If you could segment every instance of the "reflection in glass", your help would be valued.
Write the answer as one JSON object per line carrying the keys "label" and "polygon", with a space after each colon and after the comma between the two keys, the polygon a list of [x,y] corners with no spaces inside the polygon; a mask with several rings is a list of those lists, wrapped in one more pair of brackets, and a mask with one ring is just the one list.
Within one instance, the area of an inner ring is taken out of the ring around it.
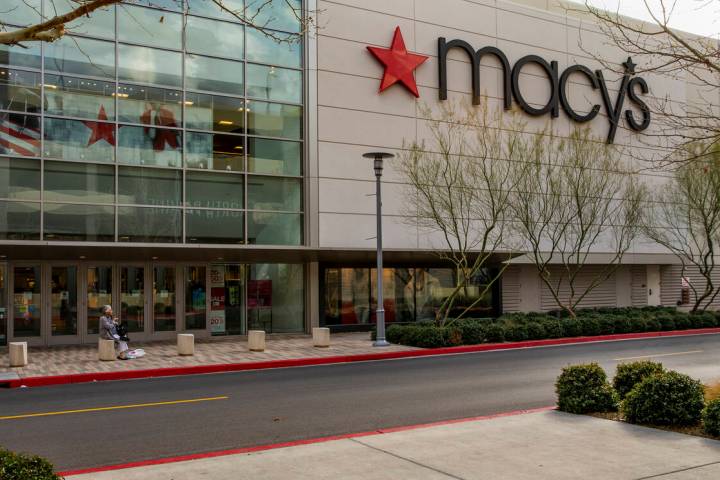
{"label": "reflection in glass", "polygon": [[182,196],[182,172],[178,170],[145,168],[141,167],[119,167],[118,174],[118,204],[137,204],[159,206],[177,206],[181,204]]}
{"label": "reflection in glass", "polygon": [[186,128],[205,130],[211,130],[232,133],[244,133],[244,100],[237,98],[218,96],[188,92],[186,96],[185,123]]}
{"label": "reflection in glass", "polygon": [[186,167],[191,168],[234,171],[242,171],[244,168],[244,136],[239,136],[201,133],[197,132],[187,132],[186,137]]}
{"label": "reflection in glass", "polygon": [[41,84],[41,74],[36,72],[29,72],[18,70],[0,69],[0,109],[31,113],[39,113],[41,104],[41,98],[40,94]]}
{"label": "reflection in glass", "polygon": [[243,95],[243,63],[234,61],[218,59],[187,54],[185,64],[185,86],[189,89],[212,91],[239,95]]}
{"label": "reflection in glass", "polygon": [[84,118],[113,120],[115,115],[114,83],[88,79],[59,75],[45,74],[45,112],[51,114]]}
{"label": "reflection in glass", "polygon": [[272,36],[253,28],[248,28],[247,33],[247,60],[273,64],[282,66],[299,68],[302,64],[302,43],[296,35],[279,32],[273,32]]}
{"label": "reflection in glass", "polygon": [[118,48],[118,79],[123,80],[166,85],[179,87],[182,83],[182,76],[181,53],[172,52],[143,47],[139,47],[120,44]]}
{"label": "reflection in glass", "polygon": [[4,198],[20,200],[40,200],[40,162],[35,159],[31,159],[0,157],[0,198]]}
{"label": "reflection in glass", "polygon": [[7,322],[8,316],[7,311],[7,298],[8,298],[6,289],[7,287],[7,267],[4,265],[0,265],[0,345],[7,345],[7,328],[8,324]]}
{"label": "reflection in glass", "polygon": [[181,49],[182,15],[137,6],[121,5],[118,20],[118,41],[137,43],[162,48]]}
{"label": "reflection in glass", "polygon": [[301,0],[294,0],[267,2],[264,0],[247,0],[247,15],[255,19],[255,23],[259,25],[263,25],[270,29],[281,30],[292,32],[300,32],[301,26],[300,18],[302,18],[301,5]]}
{"label": "reflection in glass", "polygon": [[302,101],[302,72],[298,70],[292,70],[263,65],[247,64],[247,96],[263,99],[299,103]]}
{"label": "reflection in glass", "polygon": [[46,240],[75,241],[94,241],[99,242],[114,241],[114,206],[62,204],[44,204],[44,236]]}
{"label": "reflection in glass", "polygon": [[186,266],[185,271],[185,330],[204,330],[206,326],[207,307],[206,300],[206,266]]}
{"label": "reflection in glass", "polygon": [[302,201],[301,197],[302,187],[300,179],[254,176],[248,176],[248,208],[259,210],[278,210],[283,211],[298,212],[302,210]]}
{"label": "reflection in glass", "polygon": [[99,319],[103,314],[102,308],[106,305],[112,305],[112,267],[108,266],[89,266],[87,269],[87,334],[99,334]]}
{"label": "reflection in glass", "polygon": [[121,306],[120,319],[128,326],[128,332],[142,332],[144,329],[145,293],[144,284],[144,267],[127,266],[121,267],[120,282],[120,298]]}
{"label": "reflection in glass", "polygon": [[237,211],[209,210],[186,210],[186,243],[193,243],[222,244],[244,244],[244,213]]}
{"label": "reflection in glass", "polygon": [[[232,58],[240,60],[243,58],[243,27],[240,25],[196,17],[188,16],[186,26],[186,50],[193,53],[226,57]],[[221,8],[213,5],[217,10]]]}
{"label": "reflection in glass", "polygon": [[40,117],[36,116],[13,113],[0,112],[0,147],[0,154],[6,155],[25,156],[39,156],[40,152]]}
{"label": "reflection in glass", "polygon": [[248,118],[248,133],[255,135],[262,135],[295,139],[300,139],[302,134],[302,108],[298,106],[268,103],[247,100]]}
{"label": "reflection in glass", "polygon": [[[66,24],[71,32],[75,33],[107,38],[112,39],[115,34],[115,7],[111,5],[95,9],[91,15],[84,15]],[[44,0],[44,14],[46,18],[49,18],[67,13],[77,8],[76,0]]]}
{"label": "reflection in glass", "polygon": [[39,337],[41,332],[41,267],[38,265],[34,266],[15,266],[13,270],[14,279],[13,286],[13,328],[15,337]]}
{"label": "reflection in glass", "polygon": [[273,140],[261,138],[248,137],[248,171],[254,173],[284,175],[297,176],[301,175],[302,156],[301,143],[290,141]]}
{"label": "reflection in glass", "polygon": [[302,332],[304,328],[304,269],[302,264],[276,264],[251,264],[247,290],[248,328],[253,329],[259,328],[272,333],[295,333]]}
{"label": "reflection in glass", "polygon": [[276,245],[300,245],[302,241],[302,215],[298,214],[263,212],[248,212],[248,243],[253,244]]}
{"label": "reflection in glass", "polygon": [[[99,121],[80,121],[46,117],[44,120],[45,124],[45,156],[50,157],[77,161],[114,162],[115,124]],[[101,119],[104,111],[101,109]]]}
{"label": "reflection in glass", "polygon": [[118,207],[118,241],[124,242],[169,243],[177,243],[181,241],[182,223],[181,209],[157,208]]}
{"label": "reflection in glass", "polygon": [[242,209],[244,205],[244,197],[243,193],[244,187],[244,177],[241,175],[230,175],[222,173],[215,173],[191,171],[186,171],[186,206],[193,207],[197,207],[231,209]]}
{"label": "reflection in glass", "polygon": [[153,269],[154,276],[153,289],[153,309],[154,331],[174,331],[176,322],[176,310],[175,267],[155,266]]}
{"label": "reflection in glass", "polygon": [[119,129],[118,156],[118,162],[127,164],[172,167],[180,167],[182,163],[182,134],[180,130],[150,127],[138,127],[120,124]]}
{"label": "reflection in glass", "polygon": [[[414,269],[402,268],[383,268],[383,296],[386,322],[409,322],[414,320],[414,287],[413,283]],[[371,322],[376,324],[377,294],[377,269],[370,269],[371,317]]]}
{"label": "reflection in glass", "polygon": [[113,203],[115,188],[115,170],[113,166],[92,164],[63,162],[46,161],[44,168],[45,201],[71,202],[104,203]]}
{"label": "reflection in glass", "polygon": [[76,37],[66,35],[50,43],[45,43],[45,69],[72,74],[87,75],[112,78],[115,74],[115,43]]}
{"label": "reflection in glass", "polygon": [[77,322],[78,318],[77,311],[77,266],[54,267],[51,268],[51,336],[74,335],[78,335]]}
{"label": "reflection in glass", "polygon": [[35,68],[41,68],[41,51],[40,42],[29,42],[22,45],[8,45],[0,44],[0,64],[12,66],[21,66]]}
{"label": "reflection in glass", "polygon": [[3,202],[0,202],[0,239],[5,240],[40,240],[40,203]]}
{"label": "reflection in glass", "polygon": [[2,20],[4,24],[19,26],[26,26],[40,22],[41,0],[4,0],[2,7]]}
{"label": "reflection in glass", "polygon": [[120,84],[117,89],[118,105],[118,117],[121,122],[140,123],[162,127],[179,127],[182,116],[182,91],[152,87]]}
{"label": "reflection in glass", "polygon": [[222,4],[226,9],[219,8],[213,1],[203,0],[187,0],[188,13],[190,14],[221,18],[233,21],[239,21],[245,18],[243,0],[223,0]]}

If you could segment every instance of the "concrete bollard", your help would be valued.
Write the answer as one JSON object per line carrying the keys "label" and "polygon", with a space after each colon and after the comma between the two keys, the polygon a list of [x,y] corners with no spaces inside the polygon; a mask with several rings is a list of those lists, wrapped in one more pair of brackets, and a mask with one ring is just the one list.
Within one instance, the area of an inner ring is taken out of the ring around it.
{"label": "concrete bollard", "polygon": [[116,358],[115,348],[115,344],[114,340],[102,339],[101,337],[98,341],[98,357],[100,361],[114,361]]}
{"label": "concrete bollard", "polygon": [[248,333],[248,347],[250,351],[261,352],[265,350],[265,331],[259,330],[249,330]]}
{"label": "concrete bollard", "polygon": [[322,327],[316,327],[312,329],[313,341],[313,347],[325,348],[330,346],[330,329]]}
{"label": "concrete bollard", "polygon": [[185,356],[190,356],[194,355],[195,348],[194,347],[194,334],[177,334],[177,343],[178,355]]}
{"label": "concrete bollard", "polygon": [[9,342],[9,357],[10,367],[23,367],[27,365],[28,361],[27,342]]}

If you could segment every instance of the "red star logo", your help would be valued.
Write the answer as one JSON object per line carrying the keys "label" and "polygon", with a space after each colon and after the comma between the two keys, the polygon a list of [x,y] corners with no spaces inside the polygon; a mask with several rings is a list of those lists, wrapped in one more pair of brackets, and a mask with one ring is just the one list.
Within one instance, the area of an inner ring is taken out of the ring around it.
{"label": "red star logo", "polygon": [[[88,147],[100,140],[106,140],[111,145],[115,146],[115,128],[114,124],[89,121],[85,121],[84,124],[91,129],[91,134],[87,145]],[[98,115],[98,120],[107,120],[108,118],[105,111],[104,106],[101,105]]]}
{"label": "red star logo", "polygon": [[399,25],[395,30],[392,43],[389,49],[367,46],[368,50],[385,66],[384,74],[379,91],[381,92],[399,81],[416,97],[420,97],[418,91],[413,72],[418,66],[427,60],[428,56],[420,55],[407,52]]}

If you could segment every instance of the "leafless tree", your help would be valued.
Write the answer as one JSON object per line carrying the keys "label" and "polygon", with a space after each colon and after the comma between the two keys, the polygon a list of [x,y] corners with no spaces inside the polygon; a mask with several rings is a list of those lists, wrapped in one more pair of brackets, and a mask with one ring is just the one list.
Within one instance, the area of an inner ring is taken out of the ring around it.
{"label": "leafless tree", "polygon": [[459,298],[471,298],[468,294],[473,278],[498,260],[509,259],[512,253],[508,231],[509,204],[513,178],[510,160],[517,159],[520,152],[516,141],[522,128],[487,128],[492,121],[502,123],[500,114],[490,116],[486,107],[477,108],[465,103],[444,102],[439,113],[434,114],[426,107],[421,108],[423,117],[428,119],[432,139],[426,143],[412,143],[399,154],[399,169],[408,185],[406,212],[411,222],[417,221],[424,232],[439,239],[436,247],[437,255],[455,268],[455,286],[436,311],[436,323],[445,324],[453,311],[461,310],[456,319],[465,316],[480,302],[500,277],[508,263],[501,262],[499,271],[493,271],[481,291],[465,305],[457,306]]}
{"label": "leafless tree", "polygon": [[[676,150],[687,151],[684,146],[702,144],[706,149],[692,149],[699,157],[711,152],[720,139],[720,45],[717,38],[713,39],[681,32],[669,27],[673,17],[679,8],[696,8],[710,15],[717,15],[720,10],[720,1],[716,0],[636,0],[643,4],[652,21],[644,22],[623,16],[616,11],[608,11],[593,6],[586,0],[584,13],[589,12],[610,44],[626,52],[638,62],[636,73],[651,72],[688,82],[688,98],[680,97],[673,99],[666,96],[649,101],[649,105],[656,127],[653,132],[644,132],[648,140],[657,143],[658,138],[665,140],[670,153],[660,159],[666,161],[691,160],[684,156],[676,154]],[[596,50],[587,53],[608,68],[620,68]],[[570,6],[569,10],[579,10]]]}
{"label": "leafless tree", "polygon": [[[90,18],[96,10],[114,5],[130,5],[138,2],[131,0],[49,0],[40,22],[20,27],[13,27],[3,21],[2,17],[19,8],[23,8],[40,13],[39,2],[28,0],[15,0],[15,4],[4,8],[0,5],[0,44],[13,45],[37,41],[52,42],[73,31],[75,21],[84,18]],[[203,0],[228,15],[233,17],[247,26],[253,28],[280,43],[284,42],[289,43],[298,42],[314,21],[314,15],[303,12],[300,2],[293,0],[249,0],[244,7],[237,8],[235,3],[230,0]],[[277,19],[267,12],[278,4],[298,21],[300,28],[298,32],[288,34],[276,32],[273,28],[273,22]],[[177,3],[180,10],[182,10],[183,0],[170,0]],[[153,0],[149,0],[144,4],[153,5]]]}
{"label": "leafless tree", "polygon": [[[713,281],[713,275],[716,265],[716,252],[720,243],[720,145],[715,145],[709,148],[703,145],[695,145],[688,152],[687,156],[695,160],[682,163],[668,184],[655,191],[653,208],[649,210],[644,223],[644,231],[649,238],[671,251],[681,261],[683,278],[689,269],[699,273],[705,285],[698,285],[694,282],[688,282],[693,294],[693,302],[692,311],[703,311],[711,305],[720,291]],[[697,158],[697,151],[704,151],[703,158]]]}
{"label": "leafless tree", "polygon": [[[519,234],[530,259],[535,265],[542,281],[547,287],[558,307],[574,317],[577,306],[592,291],[613,275],[637,235],[640,225],[641,211],[646,191],[622,164],[616,148],[592,137],[588,129],[576,128],[568,138],[555,137],[547,130],[524,144],[525,163],[518,163],[515,187],[509,199],[513,219],[518,222]],[[586,267],[593,254],[600,251],[607,252],[600,268],[591,270]]]}

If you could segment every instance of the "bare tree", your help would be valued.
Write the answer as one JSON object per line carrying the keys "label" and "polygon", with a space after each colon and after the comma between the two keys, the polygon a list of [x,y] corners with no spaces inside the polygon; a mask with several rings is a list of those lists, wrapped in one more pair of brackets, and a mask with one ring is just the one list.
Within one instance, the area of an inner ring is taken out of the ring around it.
{"label": "bare tree", "polygon": [[[720,146],[716,145],[710,148],[703,145],[697,145],[686,155],[694,160],[684,163],[674,171],[674,176],[669,183],[656,191],[653,197],[656,201],[646,218],[644,225],[644,231],[649,238],[671,251],[681,261],[683,278],[689,268],[698,272],[704,280],[704,285],[699,286],[689,281],[689,286],[693,293],[693,302],[692,311],[703,311],[709,307],[720,291],[713,281],[713,275],[716,265],[716,252],[720,243]],[[702,159],[697,159],[697,151],[705,152]]]}
{"label": "bare tree", "polygon": [[[56,5],[56,0],[49,0],[41,22],[18,28],[5,23],[1,17],[20,7],[36,11],[40,16],[40,9],[35,3],[28,0],[17,0],[17,5],[6,8],[0,7],[0,44],[13,45],[37,41],[52,42],[73,31],[73,21],[84,18],[90,18],[96,10],[113,5],[129,5],[137,2],[131,0],[66,0]],[[314,16],[303,13],[300,2],[292,0],[260,0],[248,1],[244,7],[237,8],[232,0],[203,0],[211,4],[220,11],[233,17],[247,26],[253,28],[280,43],[284,42],[289,43],[298,42],[313,23]],[[273,28],[273,23],[277,18],[267,14],[273,5],[280,5],[298,21],[300,28],[298,32],[288,34],[276,32]],[[182,11],[183,0],[173,0]],[[153,5],[153,0],[148,0],[146,4]]]}
{"label": "bare tree", "polygon": [[[637,234],[640,226],[641,208],[647,192],[623,166],[616,149],[591,136],[589,130],[576,128],[568,138],[559,138],[544,132],[525,144],[525,163],[518,164],[515,188],[508,201],[529,258],[536,266],[540,277],[553,297],[558,307],[574,317],[577,306],[592,291],[613,275]],[[586,267],[592,254],[603,250],[607,252],[599,270],[589,271]]]}
{"label": "bare tree", "polygon": [[[661,159],[667,161],[690,160],[685,156],[677,155],[675,149],[687,151],[684,146],[701,143],[706,149],[693,148],[696,155],[702,156],[711,151],[714,145],[720,142],[720,48],[718,40],[680,32],[669,26],[679,7],[695,8],[716,16],[720,7],[719,0],[652,0],[641,0],[651,21],[645,22],[623,16],[617,12],[607,11],[593,6],[586,0],[584,13],[589,12],[611,44],[633,56],[638,63],[636,73],[653,72],[671,78],[689,82],[687,99],[681,96],[681,101],[667,97],[656,98],[647,104],[654,115],[656,127],[655,133],[645,132],[647,137],[665,139],[671,153]],[[619,69],[617,65],[602,57],[599,51],[585,51],[608,68]]]}
{"label": "bare tree", "polygon": [[500,114],[490,116],[486,107],[476,108],[468,104],[447,102],[442,105],[439,114],[433,115],[427,107],[422,108],[422,116],[428,119],[431,136],[429,143],[413,143],[399,154],[400,171],[408,185],[406,214],[428,234],[437,234],[439,241],[436,247],[437,255],[455,268],[455,286],[436,311],[436,323],[443,325],[454,310],[462,309],[456,318],[461,318],[474,308],[490,290],[507,266],[505,262],[500,263],[499,271],[494,271],[477,297],[461,307],[456,306],[459,298],[467,298],[474,277],[498,260],[512,256],[508,229],[509,204],[513,178],[510,160],[517,159],[520,152],[517,143],[519,128],[510,129],[510,134],[499,128],[488,128],[491,120],[502,124]]}

